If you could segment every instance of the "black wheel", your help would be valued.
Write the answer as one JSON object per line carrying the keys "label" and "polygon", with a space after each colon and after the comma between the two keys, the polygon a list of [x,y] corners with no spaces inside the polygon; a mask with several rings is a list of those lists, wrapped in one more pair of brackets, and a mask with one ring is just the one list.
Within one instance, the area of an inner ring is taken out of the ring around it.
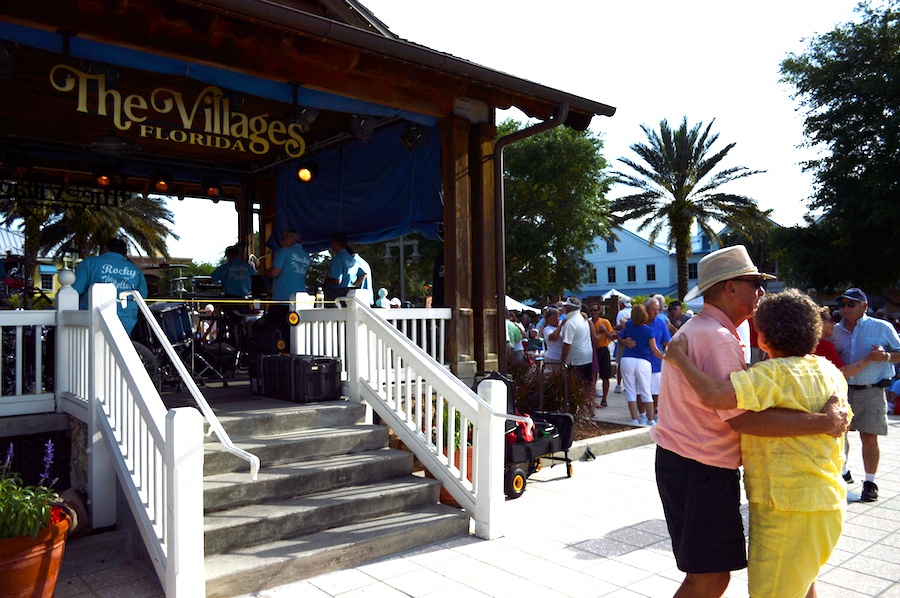
{"label": "black wheel", "polygon": [[527,474],[520,466],[513,466],[507,470],[505,480],[505,493],[508,498],[515,499],[521,496],[525,489]]}
{"label": "black wheel", "polygon": [[572,463],[567,463],[566,469],[567,473],[567,477],[572,477],[573,473],[573,467]]}

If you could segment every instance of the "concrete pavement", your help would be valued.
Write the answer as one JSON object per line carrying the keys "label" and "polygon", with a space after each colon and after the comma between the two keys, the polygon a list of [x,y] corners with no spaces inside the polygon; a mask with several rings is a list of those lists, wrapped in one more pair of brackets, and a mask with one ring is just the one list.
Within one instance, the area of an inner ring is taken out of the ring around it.
{"label": "concrete pavement", "polygon": [[[506,503],[513,525],[504,538],[489,542],[470,537],[438,544],[351,569],[252,594],[256,598],[302,597],[307,598],[406,597],[507,597],[544,594],[574,597],[657,597],[673,595],[684,575],[676,568],[653,473],[655,446],[646,443],[646,430],[637,430],[591,441],[594,461],[575,463],[573,478],[566,478],[564,467],[546,468],[530,477],[523,497]],[[881,499],[872,503],[853,502],[848,505],[843,537],[819,577],[818,590],[820,598],[843,598],[857,596],[900,597],[900,492],[900,417],[891,416],[889,436],[881,439],[882,454],[878,479]],[[858,436],[851,434],[850,466],[857,480],[849,489],[858,498],[863,474]],[[610,407],[596,413],[603,420],[618,421],[627,413],[623,395],[610,392]],[[746,570],[734,573],[726,597],[747,596]],[[633,447],[609,451],[624,440]],[[747,504],[742,506],[746,529]]]}

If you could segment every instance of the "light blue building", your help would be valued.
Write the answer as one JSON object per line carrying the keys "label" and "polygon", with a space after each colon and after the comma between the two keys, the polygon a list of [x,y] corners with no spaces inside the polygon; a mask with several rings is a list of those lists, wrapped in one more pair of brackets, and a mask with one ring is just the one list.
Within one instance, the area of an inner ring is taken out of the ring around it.
{"label": "light blue building", "polygon": [[[647,239],[632,231],[614,226],[613,231],[618,240],[598,238],[594,241],[596,247],[594,251],[585,255],[585,259],[593,266],[593,274],[578,294],[581,298],[600,296],[614,288],[628,296],[654,294],[658,293],[674,298],[677,294],[677,268],[674,250],[669,251],[664,242],[651,245]],[[692,253],[688,262],[688,283],[690,288],[697,283],[698,263],[702,257],[719,248],[718,243],[701,232],[692,236]]]}

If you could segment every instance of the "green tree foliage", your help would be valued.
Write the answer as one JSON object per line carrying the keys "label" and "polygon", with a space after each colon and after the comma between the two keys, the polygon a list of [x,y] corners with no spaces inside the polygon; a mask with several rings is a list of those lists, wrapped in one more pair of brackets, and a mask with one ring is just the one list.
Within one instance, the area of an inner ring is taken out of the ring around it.
{"label": "green tree foliage", "polygon": [[168,225],[174,222],[172,213],[166,206],[165,199],[160,196],[151,195],[146,197],[134,194],[122,201],[118,206],[106,206],[95,209],[68,206],[54,211],[44,223],[41,234],[40,251],[49,254],[64,247],[92,251],[99,249],[109,238],[117,236],[126,238],[132,248],[138,248],[147,254],[168,256],[166,241],[171,232]]}
{"label": "green tree foliage", "polygon": [[[801,55],[790,54],[781,64],[781,77],[796,90],[794,97],[800,104],[805,116],[804,126],[809,145],[820,150],[820,157],[804,165],[817,179],[816,189],[809,208],[822,211],[824,216],[804,231],[797,227],[779,235],[778,253],[780,262],[796,283],[809,283],[820,289],[840,289],[851,284],[877,289],[895,285],[900,277],[900,268],[894,260],[873,259],[900,241],[900,232],[895,221],[900,189],[900,16],[897,1],[875,9],[867,2],[857,8],[859,21],[839,25],[829,32],[812,38]],[[806,243],[815,243],[812,247],[800,246]]]}
{"label": "green tree foliage", "polygon": [[[508,146],[504,153],[507,292],[513,297],[527,299],[547,294],[558,295],[567,289],[578,290],[591,272],[590,266],[583,256],[592,249],[594,238],[609,235],[609,211],[606,196],[612,180],[605,173],[607,162],[601,153],[603,143],[600,137],[589,131],[577,131],[567,127],[557,127]],[[498,126],[498,138],[522,129],[523,125],[513,120],[506,120]]]}
{"label": "green tree foliage", "polygon": [[612,210],[616,224],[636,219],[641,221],[638,230],[650,229],[649,239],[652,245],[665,230],[668,234],[668,248],[675,248],[678,277],[678,295],[681,299],[688,291],[687,265],[691,250],[692,226],[696,222],[711,239],[719,239],[712,227],[715,222],[725,223],[735,231],[755,227],[764,217],[752,198],[720,190],[727,183],[763,172],[738,165],[716,170],[736,143],[731,143],[716,151],[712,149],[719,135],[710,133],[714,120],[704,128],[701,122],[689,128],[686,116],[677,129],[672,129],[665,119],[660,122],[658,131],[641,125],[648,142],[634,144],[629,148],[636,153],[642,162],[620,157],[620,162],[629,167],[635,174],[615,172],[616,181],[639,191],[612,201]]}

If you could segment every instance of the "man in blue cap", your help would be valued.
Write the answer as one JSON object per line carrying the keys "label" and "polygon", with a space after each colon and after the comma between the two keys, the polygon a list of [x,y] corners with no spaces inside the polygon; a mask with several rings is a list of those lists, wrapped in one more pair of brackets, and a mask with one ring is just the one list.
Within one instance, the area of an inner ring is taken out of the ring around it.
{"label": "man in blue cap", "polygon": [[[837,299],[842,319],[835,327],[831,340],[844,363],[854,363],[869,356],[871,362],[858,373],[848,378],[848,398],[854,414],[849,429],[859,431],[865,475],[861,497],[861,501],[870,502],[878,499],[878,489],[875,479],[880,457],[878,436],[887,434],[887,426],[885,390],[894,375],[893,362],[900,361],[900,338],[891,323],[867,316],[868,300],[864,291],[854,287],[849,289]],[[848,472],[845,476],[848,482],[853,481]]]}

